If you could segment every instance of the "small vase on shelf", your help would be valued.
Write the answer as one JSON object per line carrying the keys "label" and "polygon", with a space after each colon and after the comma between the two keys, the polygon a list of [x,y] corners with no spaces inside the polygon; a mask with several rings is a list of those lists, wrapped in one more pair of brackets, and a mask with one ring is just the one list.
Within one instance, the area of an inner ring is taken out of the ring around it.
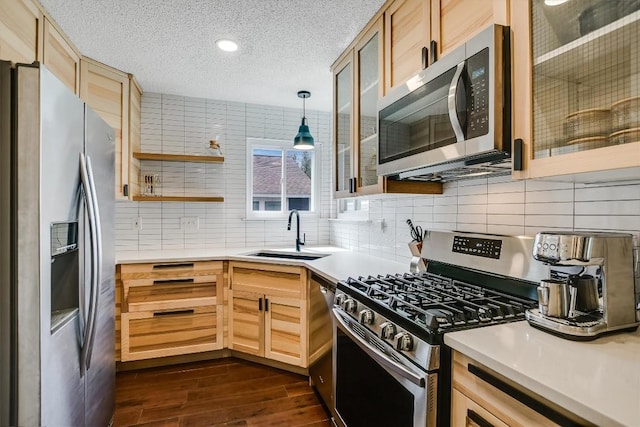
{"label": "small vase on shelf", "polygon": [[222,151],[220,146],[217,141],[218,140],[210,140],[209,142],[209,146],[207,150],[207,154],[211,156],[222,156]]}

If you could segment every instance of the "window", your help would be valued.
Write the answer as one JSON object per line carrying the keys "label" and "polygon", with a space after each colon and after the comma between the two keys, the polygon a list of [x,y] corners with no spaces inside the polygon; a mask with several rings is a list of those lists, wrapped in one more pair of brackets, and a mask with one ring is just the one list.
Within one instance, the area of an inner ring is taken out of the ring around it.
{"label": "window", "polygon": [[272,216],[277,216],[294,209],[311,212],[315,209],[314,151],[293,150],[291,141],[267,140],[249,138],[248,143],[248,185],[247,216],[259,217]]}

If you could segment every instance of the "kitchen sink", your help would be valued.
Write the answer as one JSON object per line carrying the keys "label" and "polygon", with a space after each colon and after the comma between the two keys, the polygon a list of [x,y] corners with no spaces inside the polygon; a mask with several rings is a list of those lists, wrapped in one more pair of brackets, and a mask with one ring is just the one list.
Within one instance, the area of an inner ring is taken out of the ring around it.
{"label": "kitchen sink", "polygon": [[330,255],[328,254],[315,253],[301,252],[290,252],[262,251],[252,253],[246,255],[251,256],[270,258],[286,259],[305,260],[314,260]]}

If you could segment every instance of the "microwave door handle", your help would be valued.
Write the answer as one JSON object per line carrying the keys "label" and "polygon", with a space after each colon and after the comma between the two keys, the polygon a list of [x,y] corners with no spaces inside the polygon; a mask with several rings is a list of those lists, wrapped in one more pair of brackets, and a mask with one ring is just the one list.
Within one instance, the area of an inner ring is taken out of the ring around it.
{"label": "microwave door handle", "polygon": [[464,61],[458,64],[449,88],[448,97],[448,111],[450,120],[457,142],[461,142],[464,141],[464,133],[458,117],[456,108],[457,100],[457,91],[461,76],[465,66],[465,62]]}

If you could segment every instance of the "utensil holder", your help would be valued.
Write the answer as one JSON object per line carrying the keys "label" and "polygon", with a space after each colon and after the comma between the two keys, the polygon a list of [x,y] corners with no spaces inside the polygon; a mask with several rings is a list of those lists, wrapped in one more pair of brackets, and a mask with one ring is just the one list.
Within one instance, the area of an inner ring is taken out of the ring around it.
{"label": "utensil holder", "polygon": [[408,245],[413,256],[412,257],[410,263],[410,272],[413,273],[422,272],[426,271],[426,265],[423,260],[421,256],[422,242],[412,241]]}

